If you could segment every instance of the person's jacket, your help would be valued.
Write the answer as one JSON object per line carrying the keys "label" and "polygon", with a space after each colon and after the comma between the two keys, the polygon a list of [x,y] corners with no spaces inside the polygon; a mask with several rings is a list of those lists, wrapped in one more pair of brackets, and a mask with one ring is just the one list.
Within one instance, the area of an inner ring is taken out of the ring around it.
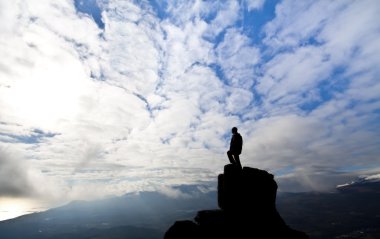
{"label": "person's jacket", "polygon": [[237,154],[241,154],[243,142],[241,135],[238,133],[234,133],[236,134],[233,134],[231,139],[230,146],[230,151],[233,153]]}

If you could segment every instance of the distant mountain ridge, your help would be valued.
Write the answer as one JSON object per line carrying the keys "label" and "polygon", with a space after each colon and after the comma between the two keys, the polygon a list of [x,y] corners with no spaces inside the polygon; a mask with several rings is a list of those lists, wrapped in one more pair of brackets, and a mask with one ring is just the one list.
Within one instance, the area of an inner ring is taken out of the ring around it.
{"label": "distant mountain ridge", "polygon": [[[279,195],[277,207],[281,214],[289,225],[300,229],[307,232],[311,239],[317,239],[375,239],[380,238],[380,182],[377,177],[365,177],[343,185],[338,185],[335,192],[323,193],[314,192],[300,193],[283,193]],[[304,217],[299,217],[300,213],[303,213]]]}
{"label": "distant mountain ridge", "polygon": [[337,190],[341,192],[352,192],[350,193],[356,192],[360,193],[361,192],[367,192],[380,193],[380,174],[376,174],[376,175],[358,178],[358,179],[346,184],[340,185],[337,186]]}
{"label": "distant mountain ridge", "polygon": [[[105,200],[89,201],[75,201],[61,207],[0,222],[0,239],[40,239],[51,238],[60,239],[67,238],[90,239],[109,238],[150,239],[163,238],[164,233],[175,220],[192,220],[198,211],[205,208],[217,208],[217,192],[213,190],[206,193],[198,188],[204,185],[182,185],[175,188],[193,197],[186,197],[172,198],[157,192],[146,192],[126,194],[120,197],[111,197]],[[318,193],[314,192],[302,193],[281,193],[277,195],[276,206],[280,214],[290,227],[306,232],[311,239],[329,239],[350,238],[355,239],[380,238],[380,207],[379,198],[380,186],[377,180],[371,178],[366,180],[357,180],[353,183],[348,184],[332,193]]]}
{"label": "distant mountain ridge", "polygon": [[[119,197],[113,197],[102,200],[90,201],[74,201],[60,207],[55,208],[42,212],[26,215],[13,219],[0,222],[0,239],[13,239],[26,238],[30,239],[59,238],[101,238],[100,236],[104,234],[108,234],[108,238],[162,238],[164,231],[172,222],[176,218],[189,218],[202,205],[215,206],[215,190],[207,193],[199,193],[192,197],[187,197],[173,198],[157,192],[149,192],[129,193]],[[196,185],[184,185],[180,188],[185,193],[196,191]],[[126,232],[123,237],[118,237],[122,231]],[[132,234],[127,231],[131,230]]]}

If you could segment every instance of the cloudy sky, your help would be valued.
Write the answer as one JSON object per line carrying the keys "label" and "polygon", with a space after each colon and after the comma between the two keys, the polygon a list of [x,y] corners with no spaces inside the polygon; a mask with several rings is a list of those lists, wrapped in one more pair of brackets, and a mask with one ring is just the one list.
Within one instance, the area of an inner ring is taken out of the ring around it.
{"label": "cloudy sky", "polygon": [[244,139],[242,165],[268,170],[274,174],[281,191],[328,190],[358,176],[380,173],[380,2],[376,0],[298,1],[253,0],[225,1],[172,1],[154,0],[146,1],[96,0],[0,0],[0,158],[0,200],[2,213],[20,210],[21,202],[65,202],[76,199],[89,199],[143,190],[157,190],[176,196],[170,185],[189,184],[210,185],[228,162],[225,153],[229,145],[231,127],[237,126]]}

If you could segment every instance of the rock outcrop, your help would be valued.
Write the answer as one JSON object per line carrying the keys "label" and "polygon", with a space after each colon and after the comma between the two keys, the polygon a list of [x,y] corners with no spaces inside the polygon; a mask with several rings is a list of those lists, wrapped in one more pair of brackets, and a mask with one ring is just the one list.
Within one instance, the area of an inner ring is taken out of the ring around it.
{"label": "rock outcrop", "polygon": [[309,238],[306,234],[288,227],[277,211],[275,204],[276,199],[277,185],[272,175],[266,171],[254,168],[244,167],[242,170],[234,165],[229,164],[224,167],[224,174],[218,175],[218,204],[221,209],[199,211],[193,221],[178,221],[173,224],[165,234],[165,239],[169,239],[228,238],[240,239],[251,238],[257,239],[264,238],[280,238],[303,239]]}

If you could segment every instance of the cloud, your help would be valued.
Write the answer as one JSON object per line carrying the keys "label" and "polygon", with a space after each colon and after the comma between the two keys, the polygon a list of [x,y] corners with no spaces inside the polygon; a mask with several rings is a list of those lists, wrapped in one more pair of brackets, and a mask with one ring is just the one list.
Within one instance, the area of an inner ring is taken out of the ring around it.
{"label": "cloud", "polygon": [[250,45],[250,41],[248,37],[242,34],[236,29],[227,29],[226,35],[225,33],[224,37],[224,41],[219,44],[217,48],[218,62],[222,68],[223,72],[226,77],[228,82],[233,86],[237,86],[248,89],[253,85],[254,78],[254,67],[258,62],[260,58],[260,54],[259,50],[255,47]]}
{"label": "cloud", "polygon": [[2,183],[0,185],[0,197],[5,198],[42,198],[48,201],[60,196],[56,193],[60,190],[53,189],[56,185],[56,180],[48,181],[37,171],[35,169],[24,154],[26,150],[20,150],[20,147],[10,146],[6,147],[0,146],[0,179]]}
{"label": "cloud", "polygon": [[239,13],[241,9],[240,6],[237,1],[228,1],[228,3],[227,4],[223,3],[219,3],[217,6],[218,11],[215,17],[211,22],[210,32],[212,35],[210,36],[216,36],[229,27],[233,26],[235,23],[239,18]]}
{"label": "cloud", "polygon": [[[169,190],[173,185],[188,184],[200,184],[215,180],[228,161],[225,152],[228,146],[231,126],[237,126],[245,139],[242,157],[243,165],[267,169],[276,175],[282,190],[326,190],[345,180],[373,167],[378,167],[379,143],[379,84],[377,79],[379,56],[377,5],[375,1],[360,1],[327,3],[323,1],[277,2],[275,16],[260,29],[263,35],[253,36],[242,30],[250,26],[248,21],[241,22],[241,13],[246,6],[253,21],[266,11],[264,1],[232,1],[222,4],[217,1],[175,1],[161,6],[160,14],[148,3],[109,1],[101,5],[104,30],[99,28],[92,18],[77,11],[71,0],[53,3],[36,1],[24,5],[1,2],[1,20],[11,25],[1,26],[0,51],[6,57],[0,58],[0,144],[22,154],[13,162],[13,153],[4,153],[2,164],[14,169],[21,177],[12,184],[4,184],[3,191],[9,194],[23,196],[41,194],[61,196],[67,200],[136,191],[161,189],[176,196],[176,191]],[[42,180],[52,183],[41,192],[37,187]],[[1,175],[9,177],[5,170]]]}
{"label": "cloud", "polygon": [[264,31],[266,35],[264,42],[274,49],[283,48],[281,49],[294,47],[306,44],[311,40],[319,42],[320,39],[314,37],[323,29],[329,25],[330,21],[334,21],[337,15],[344,11],[346,7],[350,5],[350,2],[338,2],[331,3],[323,1],[304,1],[301,3],[286,1],[276,6],[276,17],[264,26]]}
{"label": "cloud", "polygon": [[257,9],[261,9],[263,6],[265,2],[265,0],[247,0],[246,2],[248,10],[249,11],[255,10]]}
{"label": "cloud", "polygon": [[[343,183],[360,174],[360,172],[355,172],[359,168],[367,170],[373,167],[377,168],[378,150],[374,145],[378,145],[378,132],[360,127],[360,130],[354,126],[333,120],[328,122],[305,116],[287,115],[289,116],[278,116],[260,120],[256,123],[254,132],[249,137],[245,137],[242,160],[247,166],[263,168],[273,173],[281,186],[281,190],[291,190],[293,191],[302,190],[306,191],[311,190],[332,190],[338,183]],[[374,165],[370,167],[367,165]]]}
{"label": "cloud", "polygon": [[[376,29],[374,9],[378,7],[374,1],[360,2],[336,2],[324,7],[326,3],[322,1],[297,3],[286,1],[276,6],[276,18],[265,26],[266,37],[264,42],[268,46],[265,53],[274,56],[262,65],[263,76],[259,78],[257,87],[262,107],[258,112],[270,117],[260,119],[257,123],[271,122],[270,129],[263,125],[257,126],[257,132],[251,135],[257,142],[255,149],[259,159],[265,161],[269,168],[277,168],[283,163],[284,168],[288,165],[296,165],[303,170],[290,175],[299,185],[307,181],[310,188],[317,189],[332,187],[335,182],[347,180],[346,175],[353,176],[356,167],[365,168],[378,167],[378,150],[373,146],[379,144],[378,115],[379,98],[373,94],[377,89],[377,68],[373,66],[378,60],[374,53],[380,51],[374,40],[380,34]],[[265,145],[270,145],[278,153],[264,158]],[[340,170],[350,172],[344,175],[338,173],[331,180],[331,175]],[[359,12],[366,12],[366,16],[358,19]],[[276,162],[270,163],[270,159],[278,159],[282,163]],[[302,172],[303,177],[296,176]],[[285,128],[280,126],[289,123]],[[309,175],[309,179],[301,180]],[[287,129],[291,129],[291,135]]]}
{"label": "cloud", "polygon": [[34,193],[35,190],[26,173],[25,167],[22,161],[9,155],[10,154],[3,149],[1,149],[0,154],[0,178],[2,182],[0,186],[0,196],[29,196]]}
{"label": "cloud", "polygon": [[314,168],[314,171],[308,171],[300,170],[296,172],[283,176],[276,177],[280,191],[284,191],[280,188],[287,188],[289,192],[298,192],[302,191],[309,192],[307,191],[324,192],[333,192],[336,186],[343,182],[348,182],[358,175],[345,172],[347,173],[336,171],[331,171],[328,169],[324,169]]}

